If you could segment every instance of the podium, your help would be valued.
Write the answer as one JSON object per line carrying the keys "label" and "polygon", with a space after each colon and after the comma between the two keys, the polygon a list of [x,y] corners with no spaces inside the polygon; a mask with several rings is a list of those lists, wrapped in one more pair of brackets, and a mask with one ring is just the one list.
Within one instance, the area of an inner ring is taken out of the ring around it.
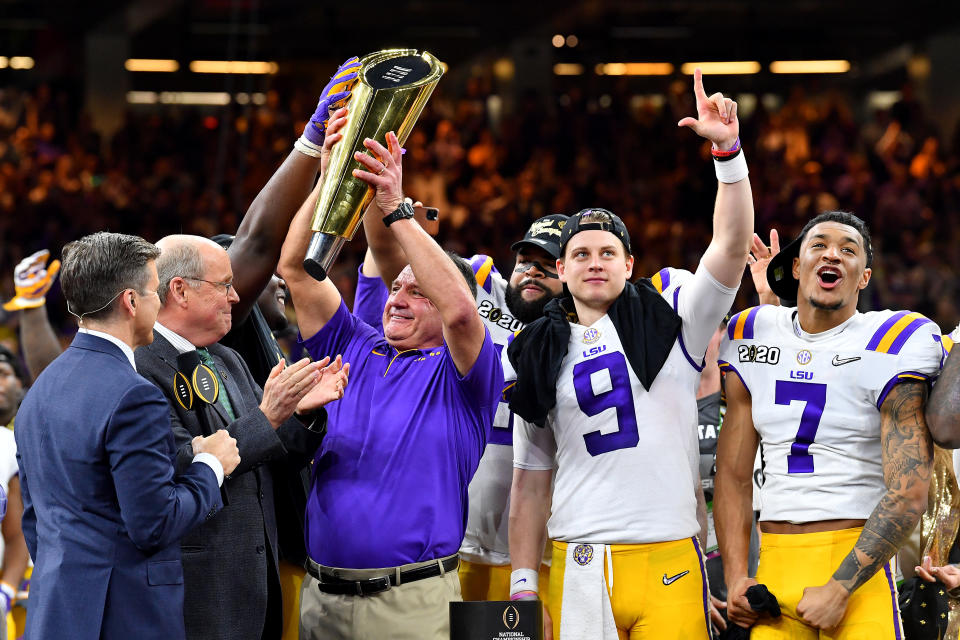
{"label": "podium", "polygon": [[542,603],[537,599],[524,601],[496,601],[450,602],[450,620],[451,640],[543,640],[543,624]]}

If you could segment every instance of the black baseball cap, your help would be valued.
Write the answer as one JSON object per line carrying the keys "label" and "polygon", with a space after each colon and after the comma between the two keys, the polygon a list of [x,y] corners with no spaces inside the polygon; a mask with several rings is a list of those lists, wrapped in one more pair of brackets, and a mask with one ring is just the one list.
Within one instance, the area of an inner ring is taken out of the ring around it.
{"label": "black baseball cap", "polygon": [[511,251],[518,251],[522,246],[527,245],[542,249],[555,258],[559,258],[561,254],[561,233],[569,218],[562,214],[552,214],[537,219],[530,226],[522,239],[511,246]]}
{"label": "black baseball cap", "polygon": [[601,208],[590,208],[582,210],[569,218],[562,231],[559,250],[562,255],[568,242],[572,236],[582,231],[593,230],[599,230],[611,232],[621,240],[628,254],[632,254],[631,243],[629,233],[624,223],[619,217],[608,210]]}
{"label": "black baseball cap", "polygon": [[780,252],[772,258],[767,267],[767,280],[772,291],[787,305],[792,306],[796,301],[798,296],[799,282],[793,275],[793,260],[799,257],[803,236],[801,235],[782,248]]}

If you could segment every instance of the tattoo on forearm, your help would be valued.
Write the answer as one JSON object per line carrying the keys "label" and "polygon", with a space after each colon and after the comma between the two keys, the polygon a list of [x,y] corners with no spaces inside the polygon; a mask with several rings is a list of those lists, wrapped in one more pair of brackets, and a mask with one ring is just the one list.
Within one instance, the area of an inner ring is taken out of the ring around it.
{"label": "tattoo on forearm", "polygon": [[907,540],[923,513],[909,497],[922,490],[924,496],[930,480],[932,457],[932,443],[923,418],[924,402],[927,396],[927,387],[925,383],[904,382],[894,387],[885,401],[881,412],[882,427],[883,470],[887,491],[865,524],[863,530],[854,547],[832,576],[851,593],[872,577],[897,551]]}

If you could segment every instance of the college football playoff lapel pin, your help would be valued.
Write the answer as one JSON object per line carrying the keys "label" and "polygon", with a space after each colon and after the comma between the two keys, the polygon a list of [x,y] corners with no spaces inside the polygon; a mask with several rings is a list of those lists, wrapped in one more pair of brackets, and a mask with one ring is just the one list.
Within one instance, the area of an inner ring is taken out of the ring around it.
{"label": "college football playoff lapel pin", "polygon": [[219,392],[219,384],[215,374],[210,368],[203,364],[198,364],[193,372],[192,379],[192,383],[193,389],[197,397],[208,404],[213,404],[217,401]]}
{"label": "college football playoff lapel pin", "polygon": [[178,371],[175,375],[173,383],[174,390],[174,394],[179,404],[186,410],[191,410],[192,408],[194,394],[190,382],[184,374]]}

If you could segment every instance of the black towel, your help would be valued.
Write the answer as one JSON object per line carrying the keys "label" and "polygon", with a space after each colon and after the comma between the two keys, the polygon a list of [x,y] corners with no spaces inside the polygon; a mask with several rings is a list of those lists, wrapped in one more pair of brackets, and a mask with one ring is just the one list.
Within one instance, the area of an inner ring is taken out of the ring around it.
{"label": "black towel", "polygon": [[[753,610],[761,615],[766,614],[773,618],[780,617],[781,613],[779,604],[775,596],[762,584],[749,586],[745,594],[750,605]],[[748,640],[750,635],[750,629],[746,629],[734,623],[730,623],[727,628],[726,633],[722,636],[724,640]]]}
{"label": "black towel", "polygon": [[[517,374],[517,381],[510,403],[510,410],[526,420],[543,427],[548,413],[556,404],[556,391],[561,364],[567,352],[570,334],[569,323],[577,320],[572,296],[551,300],[546,306],[543,317],[526,326],[508,346],[508,357]],[[681,318],[646,278],[633,283],[628,283],[607,312],[618,333],[628,360],[644,388],[648,390],[668,357],[682,325]]]}

